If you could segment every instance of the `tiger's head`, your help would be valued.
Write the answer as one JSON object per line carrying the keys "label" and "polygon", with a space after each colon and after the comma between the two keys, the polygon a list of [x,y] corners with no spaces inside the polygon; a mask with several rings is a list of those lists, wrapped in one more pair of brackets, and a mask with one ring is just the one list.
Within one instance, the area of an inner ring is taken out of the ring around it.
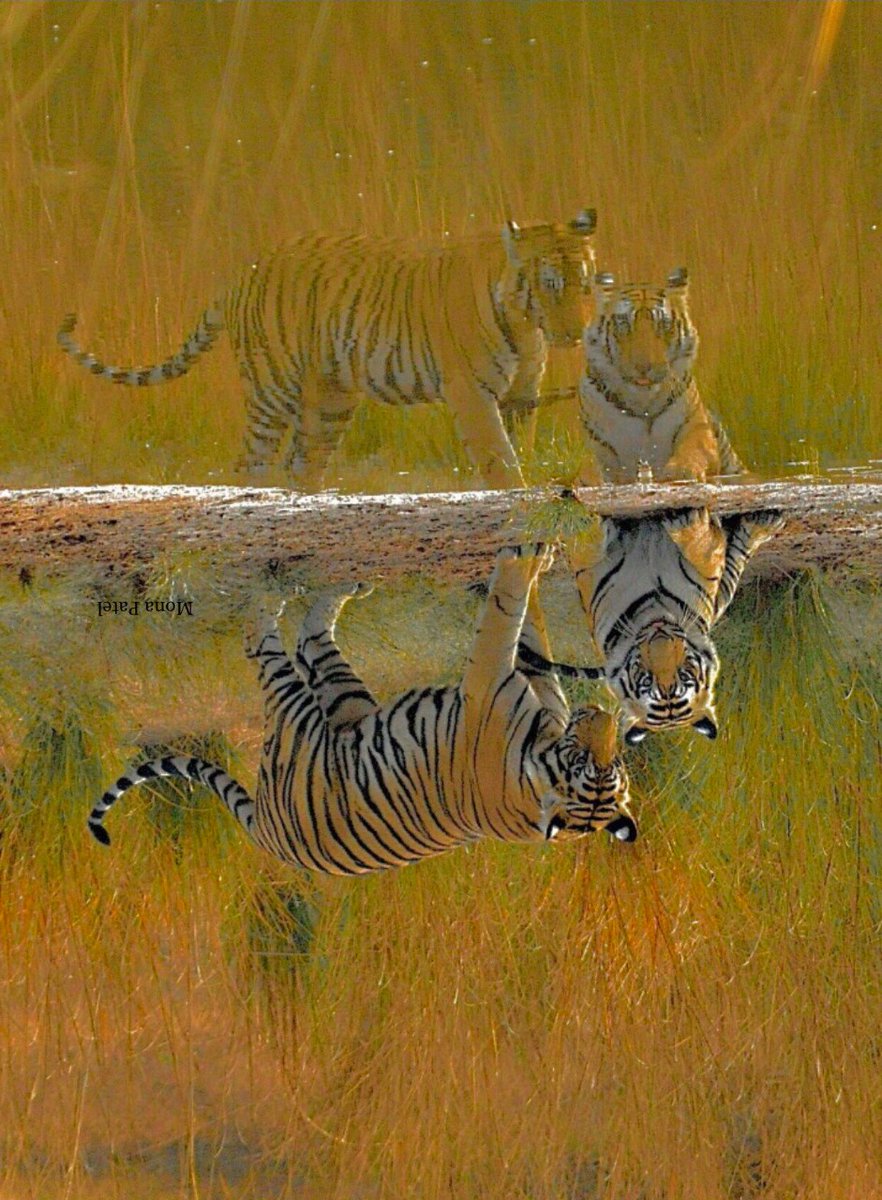
{"label": "tiger's head", "polygon": [[638,835],[637,825],[630,813],[629,778],[623,762],[617,751],[618,726],[614,716],[595,706],[588,706],[574,711],[563,735],[546,750],[543,758],[550,785],[550,795],[546,797],[544,833],[547,839],[572,839],[603,828],[621,841],[635,841]]}
{"label": "tiger's head", "polygon": [[712,740],[718,735],[713,700],[714,686],[719,669],[719,661],[714,645],[708,636],[698,630],[687,631],[673,622],[655,622],[631,644],[621,665],[607,668],[607,682],[620,702],[626,721],[624,740],[627,745],[635,745],[644,739],[649,732],[687,726]]}
{"label": "tiger's head", "polygon": [[668,398],[674,390],[688,381],[696,359],[698,338],[688,311],[688,275],[684,267],[669,274],[665,288],[655,288],[646,284],[617,285],[611,274],[598,274],[594,280],[595,317],[584,330],[583,343],[587,372],[616,395],[637,391],[648,415],[652,414],[654,403]]}
{"label": "tiger's head", "polygon": [[595,269],[593,238],[596,225],[596,210],[584,209],[568,224],[537,224],[521,228],[511,221],[507,222],[502,233],[506,254],[506,266],[498,288],[498,298],[504,307],[520,312],[529,323],[542,331],[549,343],[556,345],[576,345],[592,310],[591,283]]}

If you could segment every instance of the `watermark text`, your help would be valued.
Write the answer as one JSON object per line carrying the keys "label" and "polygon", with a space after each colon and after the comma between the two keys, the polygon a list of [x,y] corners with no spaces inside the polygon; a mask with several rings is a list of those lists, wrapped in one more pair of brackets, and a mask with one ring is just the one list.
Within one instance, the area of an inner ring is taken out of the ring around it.
{"label": "watermark text", "polygon": [[108,600],[97,601],[99,615],[123,615],[134,616],[142,613],[149,614],[159,614],[170,616],[193,615],[193,600]]}

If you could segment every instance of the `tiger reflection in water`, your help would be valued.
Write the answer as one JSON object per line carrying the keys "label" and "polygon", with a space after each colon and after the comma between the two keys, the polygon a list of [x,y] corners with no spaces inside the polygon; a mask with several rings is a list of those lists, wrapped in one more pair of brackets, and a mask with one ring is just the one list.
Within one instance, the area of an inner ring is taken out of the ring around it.
{"label": "tiger reflection in water", "polygon": [[415,688],[384,705],[379,704],[342,655],[335,641],[335,623],[346,601],[369,590],[357,584],[321,592],[303,620],[295,653],[290,658],[282,644],[274,615],[265,612],[247,638],[247,654],[256,661],[265,702],[265,741],[254,798],[219,766],[200,759],[171,756],[136,765],[109,788],[92,809],[88,825],[100,843],[110,842],[103,820],[118,798],[132,787],[165,775],[194,780],[213,790],[257,844],[286,863],[330,874],[353,875],[399,867],[481,838],[523,843],[573,839],[603,829],[621,841],[633,841],[639,831],[631,815],[628,776],[617,750],[617,719],[595,705],[571,711],[553,673],[521,663],[519,643],[540,659],[550,653],[536,595],[539,575],[552,564],[550,547],[530,544],[501,549],[460,686]]}
{"label": "tiger reflection in water", "polygon": [[710,630],[730,605],[744,570],[754,551],[785,524],[777,512],[764,511],[721,517],[699,507],[637,519],[603,518],[601,550],[592,560],[582,559],[576,569],[576,581],[593,640],[601,658],[601,667],[581,668],[534,659],[537,668],[554,666],[560,674],[577,678],[604,678],[623,711],[626,744],[635,745],[652,731],[688,726],[712,740],[718,732],[713,693],[720,665]]}

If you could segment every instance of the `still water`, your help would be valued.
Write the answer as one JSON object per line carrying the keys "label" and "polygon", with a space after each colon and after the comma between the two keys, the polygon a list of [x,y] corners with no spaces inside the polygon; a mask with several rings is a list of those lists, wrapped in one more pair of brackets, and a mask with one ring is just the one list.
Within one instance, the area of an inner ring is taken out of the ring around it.
{"label": "still water", "polygon": [[[182,483],[379,494],[532,487],[504,532],[451,538],[476,569],[426,561],[432,505],[390,549],[372,508],[338,552],[330,595],[305,546],[259,555],[232,520],[216,554],[172,528],[174,550],[146,553],[131,508],[93,538],[72,495],[39,554],[10,555],[0,579],[0,1189],[12,1196],[663,1198],[882,1196],[878,1015],[882,748],[876,479],[881,460],[878,58],[882,52],[882,5],[839,1],[790,3],[257,3],[0,4],[5,184],[1,191],[0,483],[7,488]],[[770,481],[842,485],[806,524],[811,502],[766,501]],[[357,601],[342,609],[348,561],[379,564]],[[26,498],[2,499],[3,520],[34,546]],[[158,778],[117,799],[112,780],[144,761]],[[734,508],[715,487],[682,503],[676,488],[707,479],[743,498]],[[568,489],[605,485],[587,510]],[[837,536],[856,550],[831,569]]]}

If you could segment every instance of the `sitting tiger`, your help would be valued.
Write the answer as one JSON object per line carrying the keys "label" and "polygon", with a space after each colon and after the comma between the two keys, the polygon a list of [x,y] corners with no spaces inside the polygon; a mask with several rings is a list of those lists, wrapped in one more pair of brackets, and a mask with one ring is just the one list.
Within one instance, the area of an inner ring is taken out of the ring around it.
{"label": "sitting tiger", "polygon": [[[703,479],[722,474],[741,474],[745,470],[715,415],[703,405],[692,375],[699,341],[688,310],[688,272],[681,267],[670,274],[664,289],[642,284],[617,286],[611,274],[598,274],[595,281],[595,316],[583,333],[585,368],[579,387],[581,424],[587,447],[594,453],[603,481],[632,482],[638,479]],[[585,482],[596,482],[586,470]]]}
{"label": "sitting tiger", "polygon": [[301,488],[315,487],[363,393],[394,405],[444,400],[450,407],[472,463],[489,486],[522,486],[523,478],[503,420],[536,408],[549,345],[577,345],[590,310],[596,212],[584,209],[568,224],[505,225],[502,234],[454,241],[421,255],[404,241],[356,236],[304,235],[249,268],[220,301],[208,308],[180,351],[159,365],[132,369],[108,366],[78,346],[71,336],[77,318],[68,315],[57,336],[63,349],[94,374],[128,385],[155,385],[183,375],[226,328],[248,391],[245,449],[239,467],[250,472],[265,467],[282,453],[286,439],[285,469]]}
{"label": "sitting tiger", "polygon": [[710,631],[731,603],[745,567],[755,550],[785,524],[777,512],[763,511],[720,518],[705,509],[694,509],[636,519],[603,518],[603,549],[593,562],[578,565],[575,573],[581,600],[603,666],[583,668],[554,663],[534,655],[529,647],[522,647],[522,655],[538,669],[552,669],[573,677],[604,678],[624,712],[626,745],[635,745],[651,731],[688,726],[712,740],[718,733],[713,693],[720,665]]}
{"label": "sitting tiger", "polygon": [[104,794],[89,816],[90,829],[102,843],[110,841],[102,822],[110,806],[132,785],[167,774],[198,780],[216,792],[258,845],[288,863],[327,873],[353,875],[402,866],[485,836],[518,843],[576,837],[602,828],[624,841],[635,840],[638,830],[630,814],[628,777],[616,751],[617,722],[597,706],[570,712],[554,674],[517,661],[519,638],[540,658],[550,654],[536,594],[538,573],[550,564],[550,552],[541,544],[501,550],[462,682],[458,687],[416,689],[381,707],[342,656],[334,640],[335,623],[344,602],[366,590],[359,585],[323,592],[304,618],[293,660],[284,651],[274,616],[260,622],[246,649],[257,662],[265,706],[266,733],[255,800],[221,768],[197,759],[167,757],[135,767]]}

